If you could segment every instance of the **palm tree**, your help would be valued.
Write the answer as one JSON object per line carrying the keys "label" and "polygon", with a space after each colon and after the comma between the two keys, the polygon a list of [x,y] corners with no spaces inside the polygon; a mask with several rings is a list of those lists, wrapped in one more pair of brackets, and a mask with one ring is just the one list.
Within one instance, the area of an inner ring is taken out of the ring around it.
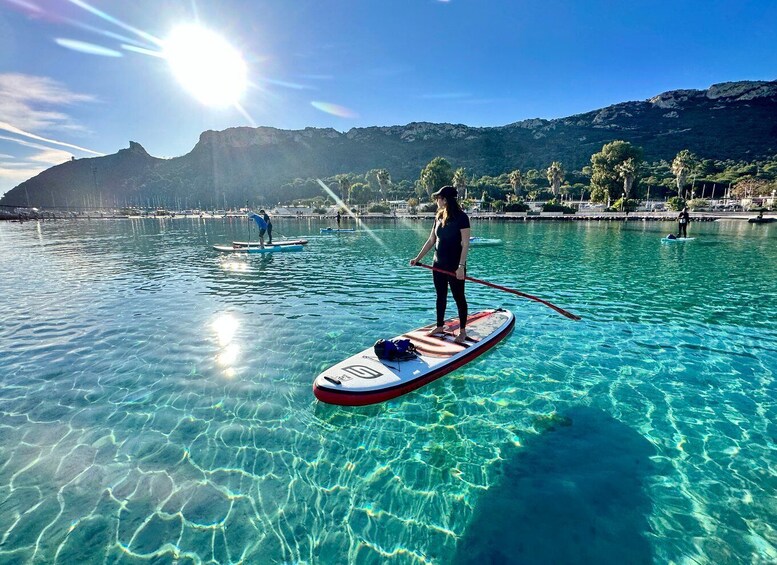
{"label": "palm tree", "polygon": [[430,199],[432,194],[436,189],[436,176],[433,170],[429,168],[425,168],[422,172],[421,177],[421,183],[427,195]]}
{"label": "palm tree", "polygon": [[520,170],[516,169],[511,172],[509,176],[509,181],[514,193],[516,197],[520,196],[521,190],[523,183],[523,176]]}
{"label": "palm tree", "polygon": [[632,157],[638,164],[642,160],[642,149],[622,140],[616,140],[603,145],[601,151],[591,156],[590,176],[591,200],[595,202],[606,202],[609,208],[612,199],[615,194],[620,194],[622,185],[622,179],[614,167]]}
{"label": "palm tree", "polygon": [[458,168],[454,173],[452,181],[452,185],[457,189],[457,193],[461,195],[463,190],[464,199],[468,198],[467,197],[467,186],[465,168]]}
{"label": "palm tree", "polygon": [[694,154],[686,149],[679,152],[673,160],[671,169],[676,178],[676,182],[678,197],[682,197],[682,192],[688,176],[696,166],[697,160]]}
{"label": "palm tree", "polygon": [[341,197],[343,201],[347,204],[349,201],[350,191],[351,185],[350,181],[346,175],[342,174],[337,176],[337,178],[340,188]]}
{"label": "palm tree", "polygon": [[563,181],[564,173],[562,166],[559,162],[553,161],[547,171],[547,175],[548,181],[551,187],[554,199],[559,195],[561,182]]}
{"label": "palm tree", "polygon": [[630,196],[630,192],[637,175],[639,166],[634,158],[629,158],[615,166],[615,168],[619,175],[623,180],[623,185],[624,199],[628,200]]}

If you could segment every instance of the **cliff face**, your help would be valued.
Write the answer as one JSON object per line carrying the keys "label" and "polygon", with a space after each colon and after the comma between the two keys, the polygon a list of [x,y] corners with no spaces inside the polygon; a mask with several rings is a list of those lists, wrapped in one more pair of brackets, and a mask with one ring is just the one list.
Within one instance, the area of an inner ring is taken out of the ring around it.
{"label": "cliff face", "polygon": [[104,202],[107,206],[115,194],[138,195],[142,193],[147,179],[153,177],[153,172],[164,160],[150,156],[140,144],[131,141],[129,148],[120,150],[115,154],[93,158],[68,161],[45,170],[11,190],[0,200],[0,204],[15,205],[30,206],[99,206],[99,198],[104,198]]}
{"label": "cliff face", "polygon": [[37,205],[79,205],[102,198],[104,202],[168,202],[236,203],[261,198],[271,201],[299,196],[282,194],[279,186],[296,178],[324,177],[347,172],[363,173],[375,168],[387,168],[394,181],[418,179],[421,168],[435,156],[444,156],[456,167],[464,167],[472,174],[497,174],[517,168],[542,168],[557,159],[569,170],[582,168],[604,143],[621,138],[643,147],[646,160],[672,159],[680,149],[689,149],[703,158],[752,160],[777,154],[777,81],[759,82],[752,81],[717,84],[706,90],[680,90],[665,92],[645,101],[621,103],[598,110],[555,120],[532,119],[492,128],[476,128],[458,124],[413,123],[402,126],[355,128],[343,134],[332,129],[281,130],[268,127],[238,127],[202,133],[194,149],[185,156],[167,160],[151,157],[137,142],[113,155],[72,161],[51,168],[6,193],[0,204],[13,205]]}

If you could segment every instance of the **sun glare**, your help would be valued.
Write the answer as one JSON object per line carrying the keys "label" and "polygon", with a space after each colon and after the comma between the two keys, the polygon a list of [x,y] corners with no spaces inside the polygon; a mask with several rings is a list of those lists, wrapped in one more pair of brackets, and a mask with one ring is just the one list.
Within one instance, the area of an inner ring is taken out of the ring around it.
{"label": "sun glare", "polygon": [[212,328],[215,332],[220,345],[223,347],[228,346],[232,341],[239,327],[239,322],[235,317],[229,314],[222,314],[212,322]]}
{"label": "sun glare", "polygon": [[209,106],[225,106],[236,104],[242,96],[247,86],[247,67],[240,53],[222,38],[209,30],[196,26],[188,25],[175,28],[164,43],[164,56],[180,84],[194,97],[202,103]]}

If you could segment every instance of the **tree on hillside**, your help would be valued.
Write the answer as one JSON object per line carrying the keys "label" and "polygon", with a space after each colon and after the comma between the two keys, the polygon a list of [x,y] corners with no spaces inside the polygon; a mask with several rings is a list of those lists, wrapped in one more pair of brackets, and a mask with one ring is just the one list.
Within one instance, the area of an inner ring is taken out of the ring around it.
{"label": "tree on hillside", "polygon": [[343,202],[348,203],[350,196],[351,183],[347,175],[343,174],[336,176],[340,189],[340,196]]}
{"label": "tree on hillside", "polygon": [[426,193],[428,198],[431,198],[431,194],[443,186],[452,184],[453,172],[450,164],[444,157],[437,157],[428,163],[421,172],[420,179],[420,183]]}
{"label": "tree on hillside", "polygon": [[767,196],[774,189],[774,185],[766,180],[753,177],[745,177],[739,181],[731,188],[731,195],[738,199],[762,196]]}
{"label": "tree on hillside", "polygon": [[523,182],[523,176],[520,170],[516,169],[509,174],[509,181],[513,191],[513,194],[517,197],[521,195],[521,191]]}
{"label": "tree on hillside", "polygon": [[467,182],[465,170],[464,168],[458,168],[455,172],[452,178],[452,184],[457,190],[458,196],[466,199],[468,195],[467,192]]}
{"label": "tree on hillside", "polygon": [[673,160],[671,169],[676,179],[677,194],[681,197],[687,178],[691,172],[693,172],[698,162],[698,160],[694,154],[686,149],[680,151]]}
{"label": "tree on hillside", "polygon": [[637,177],[639,170],[639,164],[632,156],[615,167],[618,174],[623,181],[623,187],[624,199],[629,200],[632,187]]}
{"label": "tree on hillside", "polygon": [[354,183],[350,188],[350,197],[353,203],[359,205],[364,205],[369,203],[373,197],[373,192],[368,183]]}
{"label": "tree on hillside", "polygon": [[622,178],[616,167],[631,158],[638,163],[642,161],[642,149],[620,139],[604,145],[601,151],[591,156],[591,200],[595,202],[605,202],[609,208],[613,197],[620,195],[622,184]]}
{"label": "tree on hillside", "polygon": [[564,177],[564,172],[560,162],[554,161],[547,170],[547,177],[554,199],[558,200],[560,187]]}
{"label": "tree on hillside", "polygon": [[376,193],[376,194],[380,192],[380,187],[377,176],[378,176],[379,169],[375,168],[368,171],[363,176],[364,180],[369,186],[372,192]]}
{"label": "tree on hillside", "polygon": [[415,192],[414,182],[406,179],[405,179],[398,182],[399,183],[392,182],[390,193],[395,200],[398,199],[406,200],[414,196]]}
{"label": "tree on hillside", "polygon": [[389,172],[385,169],[379,169],[376,176],[379,186],[382,199],[385,200],[391,183],[391,178]]}
{"label": "tree on hillside", "polygon": [[485,175],[473,180],[469,186],[471,194],[481,194],[485,191],[492,200],[506,200],[506,195],[510,193],[511,189],[509,183],[507,174],[496,177]]}
{"label": "tree on hillside", "polygon": [[542,174],[536,169],[528,169],[523,177],[523,186],[524,190],[531,199],[535,199],[539,188],[538,180],[542,178]]}
{"label": "tree on hillside", "polygon": [[426,168],[421,171],[420,178],[417,183],[416,190],[417,195],[422,199],[426,196],[425,200],[429,199],[434,191],[435,180],[433,172]]}
{"label": "tree on hillside", "polygon": [[774,160],[768,161],[767,160],[761,168],[761,174],[767,176],[772,179],[777,178],[777,155]]}

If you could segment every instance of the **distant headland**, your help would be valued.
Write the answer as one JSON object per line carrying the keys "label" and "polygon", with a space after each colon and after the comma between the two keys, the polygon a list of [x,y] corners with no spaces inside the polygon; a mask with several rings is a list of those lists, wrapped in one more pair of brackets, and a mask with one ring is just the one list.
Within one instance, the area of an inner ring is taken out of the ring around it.
{"label": "distant headland", "polygon": [[[190,153],[169,160],[153,157],[137,142],[111,155],[73,160],[57,165],[18,185],[0,199],[0,214],[17,208],[71,211],[148,208],[217,210],[257,205],[302,204],[320,207],[340,201],[356,207],[415,198],[414,207],[422,208],[433,183],[456,180],[468,198],[491,204],[502,201],[504,209],[523,200],[553,200],[558,206],[591,200],[611,205],[619,201],[677,198],[730,199],[737,184],[750,178],[754,184],[741,190],[759,206],[774,205],[773,185],[777,174],[777,81],[747,81],[716,84],[705,90],[679,90],[662,93],[646,101],[626,102],[566,118],[526,120],[498,127],[474,128],[459,124],[412,123],[402,126],[355,128],[343,133],[330,129],[279,130],[267,127],[240,127],[204,132]],[[613,149],[611,179],[598,178],[593,158],[613,142],[626,143]],[[680,155],[688,156],[681,187],[674,166]],[[437,170],[432,164],[438,157],[451,169],[429,179]],[[608,182],[606,194],[596,191]],[[621,160],[617,152],[628,146]],[[332,190],[323,190],[317,178]],[[622,170],[633,166],[633,174]]]}

